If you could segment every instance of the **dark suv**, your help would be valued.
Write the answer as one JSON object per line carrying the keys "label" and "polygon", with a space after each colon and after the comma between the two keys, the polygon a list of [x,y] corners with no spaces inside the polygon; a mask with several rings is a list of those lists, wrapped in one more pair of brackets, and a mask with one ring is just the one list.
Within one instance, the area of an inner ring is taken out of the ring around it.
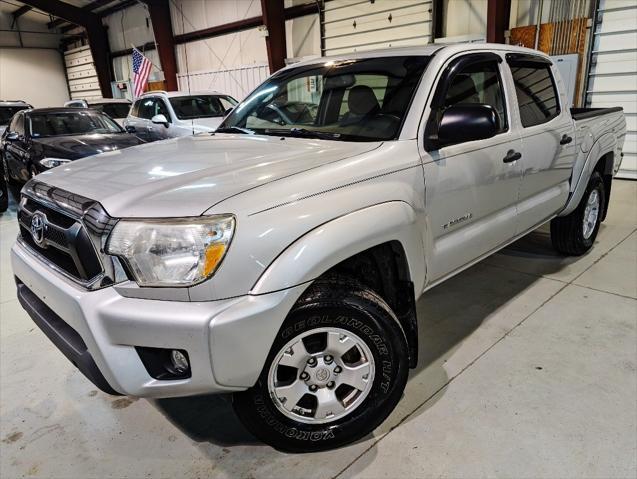
{"label": "dark suv", "polygon": [[107,115],[93,109],[61,108],[44,108],[21,111],[14,115],[8,127],[0,139],[0,154],[5,172],[5,178],[9,185],[20,186],[38,173],[84,157],[108,151],[119,150],[144,143],[144,141],[126,131]]}

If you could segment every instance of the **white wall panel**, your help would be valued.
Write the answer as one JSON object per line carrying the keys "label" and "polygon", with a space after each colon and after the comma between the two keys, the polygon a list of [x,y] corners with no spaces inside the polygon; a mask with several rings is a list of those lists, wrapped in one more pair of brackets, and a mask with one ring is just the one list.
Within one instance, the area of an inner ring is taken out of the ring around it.
{"label": "white wall panel", "polygon": [[67,71],[68,87],[70,91],[71,99],[90,99],[101,98],[102,96],[96,71],[94,65],[90,47],[87,45],[64,52],[64,58],[65,66]]}
{"label": "white wall panel", "polygon": [[431,41],[432,16],[432,1],[422,0],[377,0],[373,2],[357,0],[333,0],[325,4],[324,17],[325,46],[326,54],[339,54],[348,52],[408,45],[425,45]]}
{"label": "white wall panel", "polygon": [[624,159],[618,176],[637,179],[637,15],[637,3],[633,0],[601,0],[597,14],[598,18],[593,41],[593,51],[586,98],[586,106],[597,107],[623,106],[626,115],[627,133],[624,148]]}
{"label": "white wall panel", "polygon": [[37,107],[49,107],[60,106],[69,99],[67,84],[64,71],[65,66],[61,55],[58,51],[47,49],[0,48],[0,99],[22,99]]}
{"label": "white wall panel", "polygon": [[173,30],[176,35],[190,32],[228,23],[242,19],[259,16],[261,15],[261,4],[260,0],[173,0],[170,2]]}
{"label": "white wall panel", "polygon": [[269,68],[267,63],[226,70],[206,71],[192,72],[189,74],[178,74],[179,89],[183,91],[189,91],[214,90],[230,95],[239,101],[246,97],[251,91],[269,77]]}
{"label": "white wall panel", "polygon": [[286,35],[287,57],[297,59],[321,55],[320,22],[318,13],[315,15],[309,15],[286,21]]}
{"label": "white wall panel", "polygon": [[487,0],[447,0],[444,4],[444,13],[443,17],[444,21],[443,28],[445,37],[451,37],[469,35],[486,35]]}
{"label": "white wall panel", "polygon": [[[108,28],[109,43],[111,51],[117,51],[129,49],[133,46],[140,46],[154,42],[154,36],[148,11],[146,6],[142,4],[136,4],[105,17],[103,22]],[[131,55],[113,58],[113,68],[116,81],[126,81],[132,78],[132,59]],[[157,50],[149,50],[144,53],[154,65],[150,70],[149,81],[163,80],[163,74],[159,68],[160,64]]]}

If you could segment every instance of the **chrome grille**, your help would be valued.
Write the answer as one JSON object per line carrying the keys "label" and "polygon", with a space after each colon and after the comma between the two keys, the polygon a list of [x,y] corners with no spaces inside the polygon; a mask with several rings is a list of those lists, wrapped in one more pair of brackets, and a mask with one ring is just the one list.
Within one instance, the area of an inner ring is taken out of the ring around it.
{"label": "chrome grille", "polygon": [[[21,242],[50,266],[74,281],[90,289],[97,289],[126,279],[125,274],[116,258],[106,255],[102,250],[103,241],[115,224],[117,220],[110,217],[99,203],[84,197],[33,180],[25,186],[18,213]],[[40,229],[37,221],[33,222],[36,214],[43,225]]]}

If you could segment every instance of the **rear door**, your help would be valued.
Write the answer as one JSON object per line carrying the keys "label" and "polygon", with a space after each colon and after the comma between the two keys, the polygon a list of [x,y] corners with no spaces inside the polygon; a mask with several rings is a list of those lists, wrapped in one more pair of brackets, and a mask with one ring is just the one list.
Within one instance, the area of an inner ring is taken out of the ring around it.
{"label": "rear door", "polygon": [[502,55],[490,52],[478,52],[455,57],[445,66],[435,88],[426,129],[429,132],[429,123],[437,121],[444,109],[452,105],[474,103],[491,105],[499,116],[499,131],[493,138],[445,146],[439,149],[431,149],[423,155],[425,183],[425,201],[428,218],[428,232],[433,244],[433,253],[428,264],[428,283],[435,282],[499,247],[514,237],[516,229],[516,210],[520,179],[522,172],[519,161],[511,160],[521,149],[519,133],[512,125],[509,110],[511,89]]}
{"label": "rear door", "polygon": [[569,184],[575,157],[574,125],[568,110],[568,102],[565,95],[559,95],[557,70],[548,59],[536,55],[520,54],[506,54],[507,62],[511,72],[516,95],[515,108],[519,117],[523,156],[520,161],[523,173],[520,189],[518,220],[518,233],[526,232],[549,219],[565,206],[569,193]]}

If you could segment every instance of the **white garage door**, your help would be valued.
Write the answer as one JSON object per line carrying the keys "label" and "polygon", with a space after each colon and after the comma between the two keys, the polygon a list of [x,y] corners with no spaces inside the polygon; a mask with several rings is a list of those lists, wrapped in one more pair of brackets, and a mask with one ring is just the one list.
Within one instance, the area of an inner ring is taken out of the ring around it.
{"label": "white garage door", "polygon": [[633,0],[600,0],[597,12],[597,24],[595,29],[590,71],[586,100],[587,106],[600,107],[622,106],[626,115],[627,131],[624,147],[624,157],[618,177],[637,179],[637,2]]}
{"label": "white garage door", "polygon": [[83,46],[81,47],[64,52],[64,56],[71,99],[97,99],[102,98],[100,87],[91,52],[89,46]]}
{"label": "white garage door", "polygon": [[377,0],[373,2],[369,0],[333,0],[325,3],[322,21],[323,38],[326,55],[336,55],[349,52],[400,46],[425,45],[431,41],[432,23],[432,1],[414,0]]}

